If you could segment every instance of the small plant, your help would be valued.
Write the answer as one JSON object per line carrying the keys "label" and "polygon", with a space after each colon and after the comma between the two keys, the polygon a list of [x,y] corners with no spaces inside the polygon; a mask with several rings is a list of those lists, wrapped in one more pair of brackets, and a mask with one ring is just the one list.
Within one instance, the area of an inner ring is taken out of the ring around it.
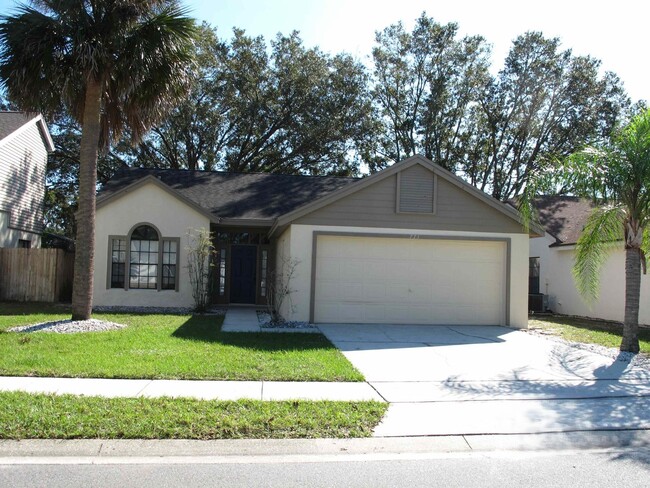
{"label": "small plant", "polygon": [[192,295],[194,299],[196,312],[201,313],[205,312],[209,303],[210,299],[211,268],[214,267],[213,258],[215,255],[215,250],[212,243],[212,233],[203,227],[187,233],[188,241],[187,251],[188,255],[188,268],[191,286],[192,286]]}
{"label": "small plant", "polygon": [[282,306],[287,298],[289,301],[289,309],[293,312],[294,308],[290,296],[295,290],[291,290],[291,281],[295,273],[296,268],[300,262],[296,259],[291,259],[281,256],[275,268],[269,275],[267,295],[267,306],[268,312],[271,317],[271,324],[279,324],[285,321],[280,312]]}

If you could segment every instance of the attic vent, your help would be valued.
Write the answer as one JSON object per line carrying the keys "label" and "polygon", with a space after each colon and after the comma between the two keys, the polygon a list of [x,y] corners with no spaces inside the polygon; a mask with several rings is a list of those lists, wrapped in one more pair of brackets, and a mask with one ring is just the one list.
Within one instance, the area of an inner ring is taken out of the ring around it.
{"label": "attic vent", "polygon": [[435,209],[434,202],[435,175],[430,171],[423,168],[412,168],[398,173],[398,212],[415,213],[434,213]]}

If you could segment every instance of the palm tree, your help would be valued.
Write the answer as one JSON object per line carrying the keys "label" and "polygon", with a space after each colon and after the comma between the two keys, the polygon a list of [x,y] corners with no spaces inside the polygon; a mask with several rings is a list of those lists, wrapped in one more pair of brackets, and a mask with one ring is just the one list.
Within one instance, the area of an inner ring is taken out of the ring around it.
{"label": "palm tree", "polygon": [[614,132],[609,141],[597,147],[588,147],[570,156],[551,171],[536,176],[522,198],[521,212],[528,221],[532,217],[534,195],[561,187],[568,188],[573,195],[590,198],[599,205],[590,216],[578,242],[573,274],[579,291],[585,298],[593,300],[598,297],[600,271],[608,256],[609,249],[622,241],[625,249],[625,310],[621,351],[639,353],[638,329],[641,271],[646,272],[646,254],[650,248],[650,110],[645,110],[637,115],[623,128]]}
{"label": "palm tree", "polygon": [[0,79],[9,97],[24,110],[52,113],[65,110],[80,124],[82,133],[79,160],[79,191],[77,219],[77,248],[74,270],[72,316],[75,320],[87,319],[91,316],[94,266],[95,202],[98,152],[105,149],[127,130],[135,143],[176,104],[186,91],[193,58],[194,21],[186,15],[186,11],[174,0],[40,0],[18,7],[15,13],[0,19]]}

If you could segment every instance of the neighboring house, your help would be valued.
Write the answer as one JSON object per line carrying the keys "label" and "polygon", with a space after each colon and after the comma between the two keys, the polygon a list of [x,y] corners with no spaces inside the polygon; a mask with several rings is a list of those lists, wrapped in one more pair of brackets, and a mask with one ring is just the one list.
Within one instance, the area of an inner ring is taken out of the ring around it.
{"label": "neighboring house", "polygon": [[[557,313],[598,318],[623,322],[624,314],[625,274],[625,255],[623,241],[613,244],[608,258],[602,270],[600,278],[600,295],[598,300],[593,303],[586,302],[577,291],[572,273],[574,263],[576,244],[594,207],[590,201],[574,197],[558,196],[547,196],[538,199],[536,203],[540,222],[546,231],[544,237],[530,238],[530,273],[529,284],[531,293],[540,293],[546,295],[548,309]],[[650,324],[650,278],[642,274],[639,322],[643,324]]]}
{"label": "neighboring house", "polygon": [[274,265],[279,272],[292,262],[297,263],[290,287],[293,292],[280,310],[285,319],[321,323],[495,324],[527,327],[528,233],[524,231],[518,213],[421,156],[412,157],[364,179],[289,175],[134,169],[121,171],[102,189],[97,204],[94,305],[193,306],[187,267],[187,230],[209,228],[214,234],[216,254],[212,301],[217,304],[265,304]]}
{"label": "neighboring house", "polygon": [[40,247],[43,224],[43,208],[45,192],[45,176],[48,153],[54,150],[53,143],[46,125],[41,115],[18,112],[0,112],[0,247]]}

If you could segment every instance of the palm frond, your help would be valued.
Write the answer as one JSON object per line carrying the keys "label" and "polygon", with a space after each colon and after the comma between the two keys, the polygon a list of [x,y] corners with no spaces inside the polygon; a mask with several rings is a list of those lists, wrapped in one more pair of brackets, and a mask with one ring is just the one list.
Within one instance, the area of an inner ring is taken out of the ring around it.
{"label": "palm frond", "polygon": [[579,293],[588,301],[594,301],[599,297],[600,273],[612,246],[623,238],[625,213],[622,207],[617,205],[608,205],[595,209],[591,214],[577,243],[575,260],[572,272]]}
{"label": "palm frond", "polygon": [[110,116],[105,117],[102,130],[105,142],[119,138],[123,129],[127,129],[136,142],[142,137],[147,129],[158,122],[173,108],[179,103],[183,95],[187,92],[194,67],[194,41],[198,32],[194,20],[186,15],[187,11],[174,2],[170,3],[145,19],[132,29],[123,41],[118,57],[106,82],[105,113]]}
{"label": "palm frond", "polygon": [[539,196],[549,194],[555,194],[557,191],[557,180],[553,171],[548,170],[554,165],[547,165],[532,173],[526,185],[520,195],[515,198],[517,207],[522,219],[525,232],[530,232],[531,224],[537,224],[541,226],[537,209],[536,201]]}
{"label": "palm frond", "polygon": [[64,58],[66,47],[66,38],[57,19],[46,15],[32,8],[22,6],[17,9],[15,14],[2,17],[0,24],[0,77],[10,99],[18,104],[22,110],[37,111],[53,111],[61,107],[58,82],[65,77],[66,64]]}
{"label": "palm frond", "polygon": [[642,270],[644,275],[647,274],[647,257],[650,252],[650,228],[646,225],[644,225],[643,239],[640,251]]}

